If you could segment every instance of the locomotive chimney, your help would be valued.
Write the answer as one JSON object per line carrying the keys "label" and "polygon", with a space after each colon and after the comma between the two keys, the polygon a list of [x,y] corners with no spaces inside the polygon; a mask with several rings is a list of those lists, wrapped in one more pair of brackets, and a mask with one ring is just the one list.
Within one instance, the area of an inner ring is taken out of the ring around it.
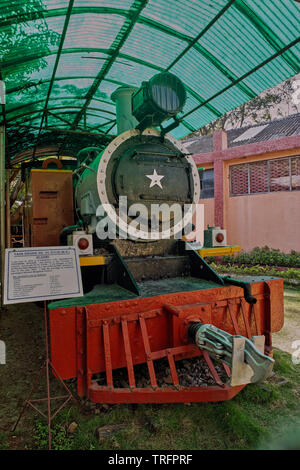
{"label": "locomotive chimney", "polygon": [[116,111],[117,125],[118,135],[128,130],[135,128],[138,124],[138,122],[133,115],[132,112],[131,98],[133,93],[137,90],[137,88],[126,86],[122,86],[117,89],[112,93],[111,98],[116,104]]}

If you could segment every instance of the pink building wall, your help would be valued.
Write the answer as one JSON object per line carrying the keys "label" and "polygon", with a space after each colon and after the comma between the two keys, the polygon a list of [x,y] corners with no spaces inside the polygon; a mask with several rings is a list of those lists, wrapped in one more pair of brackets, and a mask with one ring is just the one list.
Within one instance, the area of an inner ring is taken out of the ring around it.
{"label": "pink building wall", "polygon": [[194,155],[195,162],[199,166],[214,168],[214,198],[200,200],[205,206],[204,212],[205,226],[213,224],[227,229],[228,244],[239,244],[244,251],[249,251],[257,246],[262,247],[266,245],[271,248],[275,248],[285,252],[292,250],[300,251],[300,191],[287,191],[241,196],[229,196],[229,170],[231,165],[295,155],[300,155],[300,136],[292,136],[270,141],[266,141],[237,147],[227,148],[226,131],[217,131],[214,135],[214,151],[209,153]]}
{"label": "pink building wall", "polygon": [[230,197],[228,201],[226,224],[228,228],[228,244],[237,244],[241,246],[244,251],[249,251],[257,246],[262,247],[266,245],[271,248],[279,249],[284,252],[290,252],[290,250],[300,251],[300,191],[291,192],[271,193],[259,195],[247,196]]}
{"label": "pink building wall", "polygon": [[206,229],[208,225],[213,226],[214,224],[214,200],[213,198],[209,198],[207,199],[200,199],[200,201],[199,202],[204,205],[204,225]]}

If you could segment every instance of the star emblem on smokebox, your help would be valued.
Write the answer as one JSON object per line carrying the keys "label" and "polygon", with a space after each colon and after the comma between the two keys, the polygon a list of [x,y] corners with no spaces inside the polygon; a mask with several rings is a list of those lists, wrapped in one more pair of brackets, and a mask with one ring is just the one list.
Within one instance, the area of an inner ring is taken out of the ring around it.
{"label": "star emblem on smokebox", "polygon": [[154,170],[152,175],[144,175],[151,180],[150,187],[150,188],[154,186],[154,185],[158,185],[161,189],[163,189],[161,183],[160,179],[164,178],[164,175],[158,175],[155,169]]}

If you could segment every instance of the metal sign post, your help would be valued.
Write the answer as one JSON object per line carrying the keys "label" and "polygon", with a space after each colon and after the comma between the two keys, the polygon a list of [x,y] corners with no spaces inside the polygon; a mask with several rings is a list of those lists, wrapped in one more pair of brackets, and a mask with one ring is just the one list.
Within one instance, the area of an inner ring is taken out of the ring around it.
{"label": "metal sign post", "polygon": [[[50,300],[81,296],[83,295],[81,274],[78,254],[75,247],[45,247],[10,249],[6,249],[5,256],[4,297],[4,304],[10,304],[44,300],[45,359],[35,382],[28,397],[25,401],[19,416],[12,430],[15,430],[29,405],[48,421],[48,435],[49,451],[51,447],[51,424],[53,419],[72,398],[79,407],[79,403],[62,379],[49,358],[48,319],[48,310],[46,300]],[[66,391],[65,395],[51,397],[50,388],[50,370]],[[46,382],[47,396],[43,398],[33,399],[33,395],[39,385],[44,369],[46,373]],[[36,403],[47,402],[47,415],[37,408]],[[51,404],[56,400],[64,401],[52,415]]]}
{"label": "metal sign post", "polygon": [[[16,430],[17,426],[29,405],[30,406],[47,420],[48,424],[48,447],[50,451],[52,447],[51,432],[51,423],[54,418],[72,398],[75,401],[76,405],[80,407],[80,405],[78,401],[64,382],[54,367],[49,358],[48,322],[47,309],[47,302],[44,300],[44,322],[45,344],[45,360],[41,368],[38,376],[23,406],[19,416],[15,424],[12,429],[13,433]],[[49,371],[52,371],[55,377],[61,384],[66,391],[66,395],[51,397],[50,388],[50,378]],[[46,383],[47,395],[45,398],[31,399],[40,382],[44,369],[46,373]],[[57,410],[52,415],[51,404],[54,400],[63,400],[64,400]],[[40,410],[35,405],[35,403],[39,403],[47,401],[47,415]]]}
{"label": "metal sign post", "polygon": [[4,306],[3,305],[3,286],[4,264],[5,242],[5,235],[6,231],[5,224],[5,126],[1,124],[0,129],[0,266],[1,294],[0,307]]}

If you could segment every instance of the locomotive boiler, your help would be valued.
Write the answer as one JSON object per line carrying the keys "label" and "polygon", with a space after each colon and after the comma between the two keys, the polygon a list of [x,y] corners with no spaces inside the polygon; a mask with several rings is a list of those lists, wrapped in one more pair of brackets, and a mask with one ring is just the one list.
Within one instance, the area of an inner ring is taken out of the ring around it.
{"label": "locomotive boiler", "polygon": [[[273,368],[271,333],[281,329],[283,321],[283,280],[269,277],[257,277],[234,279],[218,275],[199,255],[193,244],[182,237],[183,230],[188,234],[195,229],[195,215],[201,194],[198,172],[192,156],[187,154],[181,143],[168,133],[180,124],[180,115],[186,100],[184,84],[170,72],[156,75],[138,89],[123,86],[113,93],[112,98],[116,103],[118,134],[104,150],[97,147],[89,147],[79,152],[73,176],[76,224],[64,228],[59,236],[62,245],[71,244],[77,246],[79,252],[84,291],[84,297],[51,302],[48,306],[49,310],[52,364],[63,379],[77,378],[77,393],[96,402],[108,403],[217,401],[229,399],[238,393],[246,384],[264,380]],[[205,361],[213,383],[187,386],[179,370],[183,359],[191,361]],[[164,361],[171,377],[166,384],[161,382],[158,371]],[[136,370],[143,365],[147,368],[147,379],[141,386]],[[120,384],[118,373],[125,373],[127,379]]]}

